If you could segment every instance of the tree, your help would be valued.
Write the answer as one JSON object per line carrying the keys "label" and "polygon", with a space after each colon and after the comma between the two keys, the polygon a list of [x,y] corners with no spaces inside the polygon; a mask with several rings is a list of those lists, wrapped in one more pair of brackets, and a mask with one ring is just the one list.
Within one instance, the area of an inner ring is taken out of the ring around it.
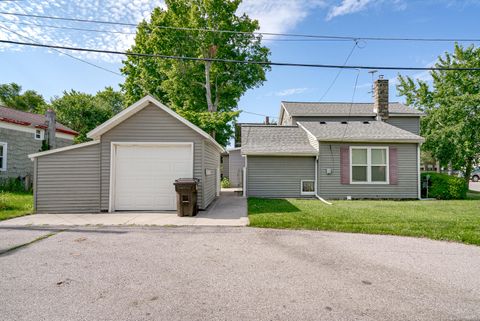
{"label": "tree", "polygon": [[8,84],[0,84],[0,103],[4,104],[5,106],[24,111],[35,113],[44,113],[47,105],[43,97],[34,90],[27,90],[22,95],[22,87],[15,83]]}
{"label": "tree", "polygon": [[[237,104],[239,99],[247,90],[261,85],[265,80],[265,74],[269,67],[264,65],[226,63],[207,61],[194,61],[128,56],[121,71],[127,77],[122,87],[126,96],[127,103],[132,103],[148,93],[152,94],[177,112],[203,129],[212,133],[218,142],[225,145],[233,133],[232,122],[238,117]],[[236,12],[241,0],[226,1],[222,0],[166,0],[167,9],[156,8],[152,11],[150,22],[143,21],[138,26],[134,44],[131,49],[132,52],[201,58],[264,61],[268,61],[269,49],[261,45],[261,37],[251,33],[259,29],[259,23],[245,15],[237,16]],[[202,31],[198,29],[217,29],[238,31],[242,33],[226,33]],[[168,27],[193,28],[198,31],[172,29]]]}
{"label": "tree", "polygon": [[76,142],[83,142],[88,140],[86,136],[88,132],[107,120],[123,109],[123,98],[121,94],[114,91],[111,87],[107,87],[104,91],[99,92],[94,96],[90,94],[83,93],[72,90],[68,92],[64,92],[62,97],[55,97],[51,102],[51,106],[55,111],[59,122],[79,132],[79,136],[76,138]]}
{"label": "tree", "polygon": [[[451,164],[455,167],[465,169],[465,179],[468,184],[473,165],[480,155],[480,71],[441,70],[430,72],[434,82],[431,87],[427,82],[419,80],[415,81],[411,78],[399,75],[399,84],[397,88],[400,94],[406,97],[407,104],[413,105],[427,114],[422,121],[422,135],[427,139],[423,147],[444,165]],[[435,67],[448,68],[480,68],[480,49],[473,46],[465,47],[455,44],[453,53],[445,53],[444,57],[439,57]]]}

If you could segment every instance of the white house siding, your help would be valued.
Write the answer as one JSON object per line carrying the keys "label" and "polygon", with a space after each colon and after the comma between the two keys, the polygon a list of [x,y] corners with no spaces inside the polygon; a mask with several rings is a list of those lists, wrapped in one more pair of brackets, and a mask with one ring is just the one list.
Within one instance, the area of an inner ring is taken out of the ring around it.
{"label": "white house siding", "polygon": [[[344,144],[320,142],[319,155],[318,180],[318,194],[322,197],[329,199],[344,199],[348,196],[355,198],[364,198],[371,199],[376,198],[391,199],[405,199],[418,197],[418,176],[417,153],[417,144],[370,144],[366,143],[356,144]],[[341,184],[340,167],[340,146],[346,146],[353,146],[357,145],[364,146],[393,146],[397,148],[398,166],[398,185],[352,184]],[[326,170],[330,168],[333,174],[327,175]]]}
{"label": "white house siding", "polygon": [[35,198],[34,205],[37,213],[80,213],[84,212],[91,213],[99,212],[100,206],[100,145],[96,144],[38,157],[35,160],[36,169],[34,182]]}
{"label": "white house siding", "polygon": [[204,141],[204,150],[203,154],[204,160],[203,183],[203,201],[204,203],[202,207],[205,208],[215,199],[217,191],[218,179],[218,170],[220,166],[220,154],[215,146],[210,141]]}
{"label": "white house siding", "polygon": [[199,202],[201,210],[206,207],[203,192],[204,179],[203,162],[203,142],[205,138],[161,109],[153,105],[149,105],[137,113],[116,126],[101,136],[101,211],[108,211],[109,205],[109,198],[111,147],[111,142],[194,142],[194,177],[200,180],[199,185]]}
{"label": "white house siding", "polygon": [[243,174],[242,170],[244,166],[245,162],[244,158],[241,154],[241,150],[239,149],[237,150],[233,150],[229,152],[229,164],[228,168],[229,172],[228,176],[231,184],[231,187],[240,187],[242,186]]}
{"label": "white house siding", "polygon": [[280,198],[287,197],[303,197],[301,194],[301,180],[314,180],[315,174],[315,157],[291,156],[247,156],[247,196]]}

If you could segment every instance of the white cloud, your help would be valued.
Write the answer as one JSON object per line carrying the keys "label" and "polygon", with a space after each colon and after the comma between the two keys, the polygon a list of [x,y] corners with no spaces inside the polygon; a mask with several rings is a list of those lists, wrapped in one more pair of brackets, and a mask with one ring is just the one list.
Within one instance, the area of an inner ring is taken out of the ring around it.
{"label": "white cloud", "polygon": [[330,9],[327,15],[327,20],[330,20],[336,17],[356,13],[365,10],[370,7],[371,7],[385,3],[392,5],[395,9],[400,10],[404,10],[406,7],[406,3],[402,0],[342,0],[340,4],[335,6],[330,7]]}
{"label": "white cloud", "polygon": [[[134,37],[135,27],[96,24],[11,16],[0,16],[0,26],[10,31],[0,28],[0,38],[4,39],[27,42],[38,42],[44,44],[57,44],[65,46],[104,49],[123,51],[131,47],[134,42]],[[153,8],[158,6],[165,7],[164,0],[88,0],[41,0],[39,1],[0,1],[0,11],[15,12],[30,14],[97,20],[104,20],[137,24],[143,19],[148,19]],[[286,1],[268,0],[244,0],[239,9],[238,14],[246,13],[252,18],[259,20],[262,31],[278,33],[290,31],[302,21],[317,8],[323,8],[325,4],[324,0],[290,0]],[[82,52],[68,52],[78,57],[107,62],[119,62],[124,57],[107,54]],[[115,33],[87,32],[41,27],[30,24],[65,26],[69,27],[120,31],[128,34]],[[28,47],[0,44],[0,50],[24,50]]]}
{"label": "white cloud", "polygon": [[291,0],[287,1],[269,0],[244,0],[238,10],[238,14],[247,13],[251,18],[256,19],[260,22],[261,31],[265,32],[280,33],[286,32],[297,26],[297,24],[304,20],[314,9],[326,7],[326,2],[322,0]]}
{"label": "white cloud", "polygon": [[289,88],[275,93],[276,96],[281,96],[279,97],[287,96],[304,93],[305,92],[309,89],[307,88]]}

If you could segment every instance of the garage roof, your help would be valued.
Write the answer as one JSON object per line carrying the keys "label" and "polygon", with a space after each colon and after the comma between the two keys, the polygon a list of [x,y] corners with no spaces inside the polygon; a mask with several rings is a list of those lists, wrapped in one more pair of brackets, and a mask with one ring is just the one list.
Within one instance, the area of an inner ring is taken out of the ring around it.
{"label": "garage roof", "polygon": [[152,104],[166,112],[170,115],[175,118],[213,143],[217,147],[220,152],[225,152],[224,148],[214,139],[207,133],[200,128],[190,122],[176,113],[171,109],[157,100],[153,97],[149,95],[146,96],[105,122],[94,129],[87,134],[87,137],[94,139],[100,139],[100,136],[127,119],[135,114],[150,104]]}

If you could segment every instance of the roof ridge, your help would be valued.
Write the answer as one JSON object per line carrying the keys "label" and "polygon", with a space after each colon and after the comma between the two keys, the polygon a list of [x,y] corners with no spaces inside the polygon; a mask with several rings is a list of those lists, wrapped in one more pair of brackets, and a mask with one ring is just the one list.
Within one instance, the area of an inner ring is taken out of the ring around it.
{"label": "roof ridge", "polygon": [[[366,104],[374,104],[374,102],[354,102],[354,103],[343,101],[331,101],[325,102],[307,101],[281,101],[281,103],[295,103],[314,104],[351,104],[355,105]],[[401,104],[407,106],[408,106],[401,102],[397,101],[389,101],[389,104]]]}

